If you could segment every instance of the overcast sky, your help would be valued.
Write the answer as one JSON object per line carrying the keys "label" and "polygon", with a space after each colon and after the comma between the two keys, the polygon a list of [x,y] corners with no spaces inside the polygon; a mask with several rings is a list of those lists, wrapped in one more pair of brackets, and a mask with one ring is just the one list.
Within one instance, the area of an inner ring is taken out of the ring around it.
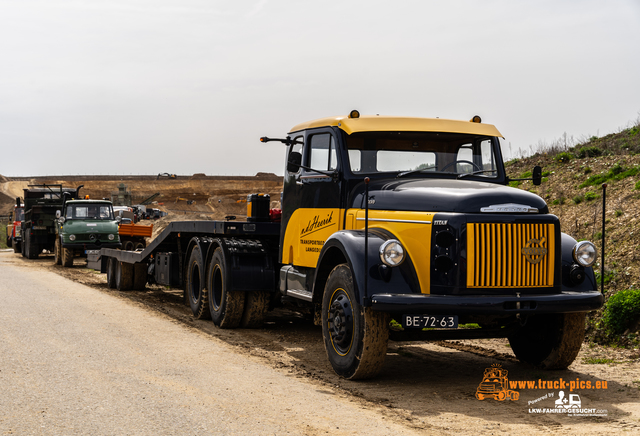
{"label": "overcast sky", "polygon": [[506,155],[553,141],[565,133],[578,139],[615,132],[640,118],[640,0],[580,0],[386,1],[195,0],[0,0],[0,174],[7,176],[69,174],[154,174],[158,173],[252,175],[260,171],[283,174],[283,145],[259,143],[259,136],[283,136],[297,123],[327,116],[345,115],[352,109],[371,114],[469,119],[477,113],[506,136]]}

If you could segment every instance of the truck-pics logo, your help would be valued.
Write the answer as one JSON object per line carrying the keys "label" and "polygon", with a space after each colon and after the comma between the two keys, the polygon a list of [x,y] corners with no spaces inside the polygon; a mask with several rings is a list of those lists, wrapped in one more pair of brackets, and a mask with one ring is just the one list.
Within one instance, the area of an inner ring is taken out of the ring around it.
{"label": "truck-pics logo", "polygon": [[525,246],[521,249],[521,253],[529,263],[534,264],[538,264],[548,252],[547,248],[543,246],[546,242],[546,238],[544,237],[540,239],[533,238],[526,242]]}
{"label": "truck-pics logo", "polygon": [[301,232],[301,237],[308,235],[315,232],[329,227],[337,223],[332,222],[333,216],[333,210],[332,212],[323,219],[320,219],[320,215],[315,215],[313,219],[309,221],[307,226]]}
{"label": "truck-pics logo", "polygon": [[502,368],[500,364],[493,364],[492,367],[485,369],[482,381],[478,387],[475,395],[478,400],[483,400],[486,398],[492,398],[499,401],[504,401],[507,399],[514,401],[519,400],[519,392],[509,389],[509,383],[507,375],[508,371]]}

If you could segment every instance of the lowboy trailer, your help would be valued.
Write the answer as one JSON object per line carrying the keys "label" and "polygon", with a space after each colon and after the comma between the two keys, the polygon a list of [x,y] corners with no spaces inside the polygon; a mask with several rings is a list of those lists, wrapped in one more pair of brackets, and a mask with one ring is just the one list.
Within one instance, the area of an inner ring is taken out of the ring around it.
{"label": "lowboy trailer", "polygon": [[[89,255],[89,266],[107,273],[109,287],[121,289],[143,289],[148,282],[182,288],[195,318],[210,319],[221,328],[260,327],[268,310],[287,303],[309,312],[321,327],[328,359],[336,374],[351,379],[373,378],[382,368],[389,338],[429,340],[440,339],[508,337],[517,359],[544,369],[565,368],[574,361],[584,339],[585,313],[600,308],[603,303],[592,268],[597,256],[594,244],[586,241],[579,242],[560,231],[560,222],[549,210],[543,199],[533,193],[506,186],[511,179],[506,175],[500,147],[500,131],[476,117],[469,121],[417,118],[362,116],[354,110],[347,116],[319,119],[295,126],[284,139],[261,138],[262,142],[279,141],[287,147],[281,213],[270,209],[268,196],[254,194],[248,197],[248,220],[173,222],[141,252],[104,249]],[[535,167],[532,179],[535,186],[541,183],[541,168]],[[475,329],[459,328],[467,322],[480,325]],[[391,319],[401,326],[390,331]]]}

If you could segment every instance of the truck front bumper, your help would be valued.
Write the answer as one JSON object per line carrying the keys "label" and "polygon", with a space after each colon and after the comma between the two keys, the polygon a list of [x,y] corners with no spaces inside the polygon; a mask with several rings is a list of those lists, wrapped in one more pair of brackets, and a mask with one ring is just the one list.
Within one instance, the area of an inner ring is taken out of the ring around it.
{"label": "truck front bumper", "polygon": [[399,314],[424,314],[463,315],[489,315],[534,314],[586,312],[598,309],[604,304],[604,296],[599,291],[573,292],[567,292],[556,294],[525,294],[518,297],[514,295],[476,295],[472,296],[417,294],[375,294],[370,297],[371,306],[373,310]]}
{"label": "truck front bumper", "polygon": [[99,250],[102,248],[110,248],[119,249],[123,245],[119,242],[116,243],[103,243],[99,245],[90,243],[63,243],[61,247],[74,250]]}

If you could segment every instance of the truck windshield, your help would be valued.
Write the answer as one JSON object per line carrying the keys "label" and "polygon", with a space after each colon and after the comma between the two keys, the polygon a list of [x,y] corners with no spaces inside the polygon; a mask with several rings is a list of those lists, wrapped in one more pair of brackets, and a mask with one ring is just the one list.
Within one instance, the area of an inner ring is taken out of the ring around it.
{"label": "truck windshield", "polygon": [[15,220],[13,221],[23,221],[24,219],[24,209],[22,208],[16,208],[15,211]]}
{"label": "truck windshield", "polygon": [[363,132],[346,135],[350,168],[353,173],[395,173],[399,176],[411,174],[425,174],[440,175],[444,174],[463,175],[475,175],[486,178],[498,178],[498,164],[493,148],[498,144],[495,138],[468,134],[429,132]]}
{"label": "truck windshield", "polygon": [[97,204],[84,204],[80,205],[67,205],[65,217],[67,219],[85,219],[108,220],[113,220],[113,213],[111,205]]}

